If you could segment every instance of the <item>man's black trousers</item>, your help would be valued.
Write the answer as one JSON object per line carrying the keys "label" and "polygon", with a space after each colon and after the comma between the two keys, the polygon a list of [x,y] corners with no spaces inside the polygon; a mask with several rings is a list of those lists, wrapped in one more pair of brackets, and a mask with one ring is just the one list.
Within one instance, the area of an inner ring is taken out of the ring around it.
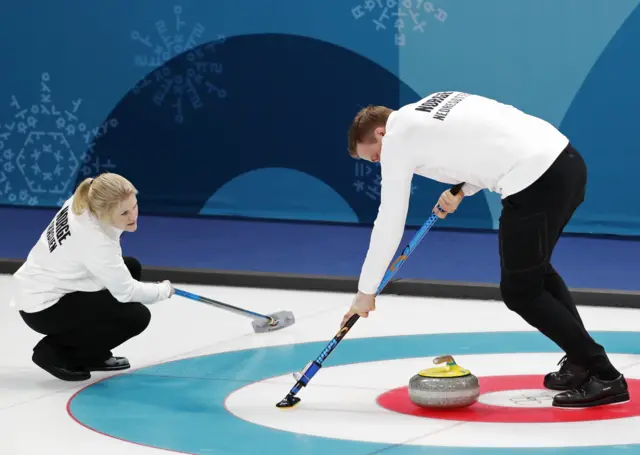
{"label": "man's black trousers", "polygon": [[552,253],[563,230],[578,207],[584,201],[587,178],[587,170],[583,157],[569,144],[549,169],[534,183],[522,191],[504,199],[499,229],[499,248],[501,267],[501,280],[500,287],[503,299],[507,307],[518,314],[528,323],[554,342],[564,351],[571,362],[595,370],[602,366],[610,366],[603,347],[594,341],[585,328],[571,295],[564,281],[551,264]]}

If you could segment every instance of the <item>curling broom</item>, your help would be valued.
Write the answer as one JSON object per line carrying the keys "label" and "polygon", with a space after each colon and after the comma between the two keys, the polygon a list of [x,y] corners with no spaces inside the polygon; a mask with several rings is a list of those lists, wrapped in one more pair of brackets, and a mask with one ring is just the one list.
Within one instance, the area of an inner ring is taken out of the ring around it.
{"label": "curling broom", "polygon": [[[298,404],[302,400],[297,395],[301,389],[307,385],[313,377],[322,367],[325,360],[337,346],[357,321],[360,315],[354,314],[349,319],[322,351],[317,358],[309,363],[305,368],[302,373],[295,373],[294,376],[297,381],[286,396],[280,402],[275,405],[279,408],[290,408]],[[401,253],[390,266],[384,276],[376,294],[379,294],[390,280],[438,219],[438,217],[434,211],[430,216],[416,233]],[[454,195],[458,194],[464,183],[460,183],[451,188],[450,192]]]}
{"label": "curling broom", "polygon": [[179,289],[175,289],[175,294],[186,298],[204,303],[221,309],[252,318],[252,324],[254,332],[259,333],[265,333],[283,329],[292,325],[295,323],[295,315],[290,311],[280,311],[266,315],[238,307]]}

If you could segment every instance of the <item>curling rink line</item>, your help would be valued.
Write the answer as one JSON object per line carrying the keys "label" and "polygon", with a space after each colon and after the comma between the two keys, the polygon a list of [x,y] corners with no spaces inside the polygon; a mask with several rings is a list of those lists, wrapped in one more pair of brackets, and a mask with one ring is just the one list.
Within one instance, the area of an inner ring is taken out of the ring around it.
{"label": "curling rink line", "polygon": [[[152,307],[152,324],[144,334],[115,350],[114,354],[128,356],[135,368],[193,354],[206,355],[266,347],[285,347],[290,344],[317,342],[324,344],[335,334],[338,325],[353,296],[348,294],[227,288],[183,285],[184,289],[263,312],[269,312],[283,309],[292,310],[300,322],[286,330],[269,334],[253,335],[249,320],[189,301],[175,298]],[[6,405],[25,397],[33,399],[0,412],[0,452],[18,455],[45,452],[49,454],[114,453],[135,454],[168,453],[164,451],[117,440],[85,429],[70,419],[64,407],[73,393],[88,384],[83,383],[61,391],[67,384],[56,380],[32,365],[30,359],[31,348],[40,337],[26,328],[17,314],[5,305],[0,310],[0,340],[4,346],[13,346],[6,356],[0,357],[0,403]],[[410,334],[439,333],[533,331],[500,303],[439,300],[382,296],[377,299],[377,311],[368,319],[359,321],[346,339],[388,337],[392,344],[395,337]],[[590,331],[637,331],[640,326],[640,314],[637,310],[586,307],[579,309]],[[301,394],[304,404],[308,402],[310,393],[332,367],[325,367]],[[288,384],[277,391],[273,405],[294,382],[289,373],[283,380]],[[5,302],[6,279],[0,278],[0,298]],[[400,447],[388,449],[390,455],[409,453]],[[296,361],[290,371],[301,369],[310,358],[300,362]],[[555,353],[549,368],[553,369],[559,358]],[[109,375],[96,373],[94,382]],[[332,357],[339,357],[344,350],[339,347]],[[454,353],[457,361],[466,355]],[[393,387],[406,384],[407,378]],[[42,439],[32,438],[35,431]],[[448,353],[445,346],[439,354]],[[600,453],[608,453],[604,446]],[[133,375],[145,374],[142,370]],[[350,453],[366,453],[356,450]],[[233,455],[235,451],[224,452]]]}
{"label": "curling rink line", "polygon": [[[408,379],[419,371],[433,366],[431,357],[370,362],[323,368],[308,387],[301,392],[302,402],[292,410],[284,412],[274,407],[273,398],[282,392],[282,383],[292,379],[287,375],[257,382],[238,389],[227,397],[224,405],[228,411],[245,421],[275,429],[313,436],[381,443],[428,446],[501,447],[567,447],[640,443],[640,417],[583,422],[536,423],[533,435],[531,425],[504,423],[464,422],[416,417],[390,411],[379,406],[376,401],[382,390],[389,390],[408,385]],[[458,364],[470,370],[482,380],[482,376],[529,375],[544,375],[557,359],[556,353],[527,353],[468,355],[453,354]],[[639,363],[640,355],[612,354],[611,359],[628,378],[640,378],[640,367],[627,370],[621,365]],[[343,388],[334,388],[337,383],[345,384]],[[581,412],[572,409],[559,412]]]}
{"label": "curling rink line", "polygon": [[[161,365],[151,368],[158,377],[137,375],[123,376],[86,390],[71,401],[71,411],[77,419],[90,427],[127,440],[189,453],[224,453],[247,455],[263,450],[265,444],[276,447],[283,453],[302,453],[308,455],[318,455],[332,452],[369,455],[384,450],[391,454],[440,453],[442,446],[403,445],[326,437],[311,436],[296,432],[277,430],[245,421],[234,416],[224,407],[224,401],[246,383],[188,378],[196,373],[201,377],[217,378],[217,372],[243,379],[253,378],[255,382],[292,374],[326,343],[322,342],[309,345],[302,344],[245,351],[235,351]],[[433,334],[346,340],[333,360],[337,365],[330,368],[377,361],[431,357],[442,354],[442,345],[454,354],[468,350],[470,355],[539,353],[553,350],[548,342],[537,333],[527,332],[496,333],[480,332],[459,334]],[[636,332],[597,332],[596,337],[604,338],[614,351],[633,349],[635,353],[640,342],[640,334]],[[453,455],[465,453],[462,449],[474,451],[478,454],[493,453],[500,448],[467,447],[463,445],[448,445],[447,452]],[[519,450],[553,450],[571,453],[572,447],[540,447],[518,448],[505,443],[509,454]],[[594,447],[574,447],[583,455],[601,454],[612,447],[599,446],[596,453]],[[349,411],[350,403],[348,397],[335,411]],[[527,425],[535,443],[541,444],[535,437],[537,425]],[[283,386],[278,395],[271,398],[279,401],[291,385]],[[328,431],[345,428],[339,421],[329,425]],[[278,411],[298,415],[302,405],[290,410]],[[316,418],[312,415],[306,417],[307,425],[314,425]],[[496,437],[509,438],[509,432],[501,431]],[[175,377],[168,382],[162,375]],[[450,422],[438,431],[446,431]],[[127,422],[126,428],[121,425],[123,419]],[[512,342],[504,344],[505,336]],[[427,433],[423,432],[416,436],[424,437]],[[214,436],[212,427],[219,431]],[[310,386],[301,395],[303,399]],[[369,418],[371,414],[367,413],[362,418]],[[241,434],[247,438],[236,438]],[[477,452],[485,449],[491,452]]]}

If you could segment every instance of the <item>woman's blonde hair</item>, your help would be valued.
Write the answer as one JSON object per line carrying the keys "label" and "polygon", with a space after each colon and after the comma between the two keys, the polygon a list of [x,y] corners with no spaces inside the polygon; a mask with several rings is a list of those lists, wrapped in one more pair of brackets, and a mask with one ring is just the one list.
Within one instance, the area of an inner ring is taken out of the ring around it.
{"label": "woman's blonde hair", "polygon": [[120,175],[112,173],[104,173],[95,178],[87,178],[79,185],[75,192],[72,207],[73,212],[77,215],[81,215],[86,210],[88,210],[102,220],[109,218],[120,203],[133,194],[137,194],[137,190],[130,181]]}

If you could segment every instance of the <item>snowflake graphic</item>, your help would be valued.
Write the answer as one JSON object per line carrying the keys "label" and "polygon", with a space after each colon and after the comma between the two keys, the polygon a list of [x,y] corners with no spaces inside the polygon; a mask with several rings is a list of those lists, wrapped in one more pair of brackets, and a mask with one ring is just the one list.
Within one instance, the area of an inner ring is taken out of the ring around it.
{"label": "snowflake graphic", "polygon": [[[216,40],[198,49],[194,49],[205,31],[205,27],[198,22],[186,36],[186,23],[181,20],[182,7],[174,6],[173,30],[170,32],[166,22],[162,20],[155,21],[155,29],[159,41],[153,41],[148,35],[144,36],[138,31],[132,31],[131,38],[147,48],[147,54],[139,54],[134,57],[134,65],[141,67],[155,68],[155,70],[136,85],[132,91],[139,95],[144,89],[153,84],[157,86],[153,92],[153,103],[160,107],[168,101],[174,112],[174,121],[181,125],[185,120],[185,107],[191,106],[195,111],[204,105],[203,96],[214,96],[220,99],[227,98],[227,91],[215,85],[211,80],[217,75],[221,74],[223,70],[222,64],[213,60],[217,45],[224,43],[225,37],[219,34]],[[174,57],[186,59],[186,71],[179,73],[173,73],[170,68],[161,66]]]}
{"label": "snowflake graphic", "polygon": [[[10,121],[0,124],[0,202],[13,204],[44,205],[54,205],[61,206],[73,191],[73,184],[79,171],[86,176],[92,173],[89,166],[93,159],[95,139],[105,134],[109,128],[117,127],[117,119],[110,119],[97,128],[90,128],[79,119],[78,115],[83,99],[73,100],[67,108],[58,108],[53,100],[49,74],[44,72],[41,76],[41,88],[38,102],[23,107],[14,94],[11,98],[10,106],[15,112]],[[114,169],[114,165],[109,162],[110,166],[99,166],[96,173],[101,169]]]}
{"label": "snowflake graphic", "polygon": [[[357,193],[362,193],[372,200],[380,200],[382,180],[379,163],[374,164],[366,162],[356,162],[354,175],[356,179],[351,183]],[[417,186],[412,184],[411,191],[412,196],[417,188]]]}
{"label": "snowflake graphic", "polygon": [[406,45],[408,33],[413,33],[417,32],[424,33],[427,24],[426,20],[420,18],[426,15],[431,15],[440,22],[445,22],[448,16],[447,12],[437,6],[432,2],[421,0],[364,0],[364,2],[355,6],[351,10],[353,17],[357,20],[371,14],[371,21],[375,25],[376,31],[386,30],[393,30],[394,41],[397,46],[402,46]]}
{"label": "snowflake graphic", "polygon": [[354,187],[356,192],[363,193],[372,200],[377,200],[380,196],[380,189],[381,177],[379,164],[374,165],[364,162],[355,162],[355,175],[356,179],[352,184]]}

